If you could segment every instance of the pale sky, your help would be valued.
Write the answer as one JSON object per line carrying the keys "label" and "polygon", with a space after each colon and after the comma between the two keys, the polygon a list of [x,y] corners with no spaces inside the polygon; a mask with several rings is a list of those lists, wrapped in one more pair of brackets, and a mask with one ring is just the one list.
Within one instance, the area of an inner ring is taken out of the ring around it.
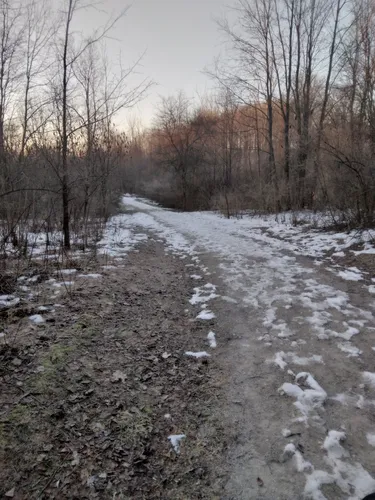
{"label": "pale sky", "polygon": [[[107,44],[110,57],[114,57],[121,50],[123,60],[128,66],[144,52],[144,56],[135,79],[139,81],[142,77],[149,77],[157,84],[149,91],[149,97],[139,105],[137,110],[133,110],[132,115],[140,114],[145,125],[150,124],[160,95],[166,96],[174,93],[181,89],[189,96],[202,95],[215,85],[208,76],[202,73],[205,67],[212,67],[214,60],[224,49],[224,36],[218,29],[215,19],[223,17],[229,11],[235,0],[130,0],[104,0],[99,8],[109,13],[130,7],[125,17],[121,19],[113,34],[115,40],[109,40]],[[91,10],[79,15],[86,28],[104,23],[105,13]]]}

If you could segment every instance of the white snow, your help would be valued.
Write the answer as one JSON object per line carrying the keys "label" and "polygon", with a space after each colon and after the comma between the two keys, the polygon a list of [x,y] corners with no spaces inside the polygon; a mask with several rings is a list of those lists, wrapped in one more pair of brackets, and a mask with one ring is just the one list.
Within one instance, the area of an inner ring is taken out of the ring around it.
{"label": "white snow", "polygon": [[196,317],[197,319],[206,320],[210,320],[216,317],[214,313],[212,311],[205,309],[204,308]]}
{"label": "white snow", "polygon": [[77,269],[73,269],[73,268],[71,269],[64,269],[58,270],[54,273],[57,274],[61,273],[60,274],[68,275],[75,274],[77,271]]}
{"label": "white snow", "polygon": [[38,306],[37,309],[39,311],[48,311],[52,308],[51,307],[40,305],[42,306]]}
{"label": "white snow", "polygon": [[294,459],[295,467],[298,472],[304,472],[311,471],[313,468],[312,464],[304,459],[300,451],[297,450],[294,444],[295,443],[289,443],[285,446],[283,454],[285,458],[288,458],[293,457]]}
{"label": "white snow", "polygon": [[275,356],[274,363],[279,366],[283,371],[286,366],[287,366],[287,362],[285,360],[284,362],[284,357],[285,353],[283,352],[279,352],[275,354]]}
{"label": "white snow", "polygon": [[350,342],[340,342],[342,343],[338,343],[338,345],[339,349],[348,354],[348,357],[356,357],[363,353],[362,352],[362,351],[355,346]]}
{"label": "white snow", "polygon": [[363,377],[365,381],[366,382],[373,387],[375,387],[375,373],[366,371],[362,373]]}
{"label": "white snow", "polygon": [[191,351],[187,351],[186,350],[185,355],[196,358],[210,357],[210,353],[209,355],[206,351],[195,352]]}
{"label": "white snow", "polygon": [[357,462],[352,463],[348,452],[342,447],[341,442],[347,438],[343,431],[330,430],[324,442],[323,447],[327,454],[325,460],[330,471],[315,470],[310,474],[306,476],[307,479],[304,492],[305,497],[314,500],[326,500],[326,496],[321,491],[321,487],[325,484],[336,484],[344,494],[349,495],[347,500],[360,500],[365,496],[375,490],[375,481],[367,471]]}
{"label": "white snow", "polygon": [[296,353],[290,352],[285,353],[284,351],[276,352],[273,362],[277,365],[283,370],[287,364],[293,364],[301,366],[307,365],[313,363],[323,363],[323,359],[321,355],[312,355],[308,357],[299,357]]}
{"label": "white snow", "polygon": [[207,336],[208,341],[209,345],[211,348],[215,348],[217,347],[216,336],[214,332],[212,331],[210,331]]}
{"label": "white snow", "polygon": [[13,295],[0,295],[0,308],[5,308],[12,307],[16,305],[20,302],[20,298],[16,297]]}
{"label": "white snow", "polygon": [[[327,398],[327,394],[321,386],[319,385],[311,374],[307,372],[301,372],[294,377],[297,384],[285,383],[279,388],[278,392],[281,394],[285,394],[296,399],[294,404],[303,416],[297,420],[303,422],[307,425],[309,414],[314,410],[321,407]],[[306,388],[301,388],[301,385],[306,386]]]}
{"label": "white snow", "polygon": [[283,429],[282,432],[283,437],[287,437],[286,438],[290,436],[291,436],[292,433],[290,429]]}
{"label": "white snow", "polygon": [[194,293],[191,299],[189,300],[190,304],[195,305],[201,303],[205,303],[219,296],[218,294],[214,293],[216,289],[216,286],[210,283],[208,283],[202,287],[195,287],[194,289]]}
{"label": "white snow", "polygon": [[74,282],[72,281],[65,281],[61,282],[56,282],[52,284],[53,287],[62,288],[60,287],[73,286],[74,284]]}
{"label": "white snow", "polygon": [[345,432],[333,430],[331,430],[328,434],[324,441],[323,448],[328,451],[330,455],[334,458],[340,458],[344,456],[349,456],[348,452],[341,446],[340,441],[345,440],[346,438]]}
{"label": "white snow", "polygon": [[177,435],[172,435],[168,436],[168,440],[169,440],[176,454],[179,454],[180,452],[180,444],[181,440],[186,438],[186,435],[184,434],[179,434]]}
{"label": "white snow", "polygon": [[234,304],[237,304],[237,301],[234,299],[230,297],[226,296],[221,296],[222,297],[220,298],[226,302]]}
{"label": "white snow", "polygon": [[90,273],[86,274],[79,274],[78,277],[87,278],[97,279],[102,277],[102,275],[98,273]]}
{"label": "white snow", "polygon": [[368,442],[371,446],[375,446],[375,433],[367,433],[366,436]]}
{"label": "white snow", "polygon": [[195,274],[190,275],[191,278],[197,280],[203,279],[202,278],[202,276]]}
{"label": "white snow", "polygon": [[45,322],[44,318],[40,315],[38,314],[34,314],[36,315],[29,316],[29,320],[36,324],[40,324]]}
{"label": "white snow", "polygon": [[[326,362],[322,375],[330,368],[333,348],[342,363],[359,363],[354,357],[362,353],[352,342],[355,335],[366,336],[374,321],[373,311],[366,305],[360,307],[352,305],[350,295],[341,289],[340,278],[355,282],[363,279],[364,274],[356,268],[335,267],[336,259],[345,255],[352,244],[364,243],[363,253],[375,252],[371,242],[373,236],[370,232],[352,231],[347,233],[323,232],[312,229],[309,225],[323,226],[330,217],[303,212],[278,216],[251,217],[246,214],[240,219],[227,219],[215,213],[206,212],[184,213],[161,209],[144,200],[126,196],[122,201],[131,209],[143,212],[122,214],[117,222],[120,230],[126,231],[123,247],[139,244],[132,235],[140,229],[150,231],[164,241],[168,251],[181,258],[191,257],[198,277],[209,271],[203,268],[200,255],[209,252],[219,261],[217,272],[228,290],[222,300],[229,304],[237,304],[259,328],[254,333],[254,339],[259,338],[270,346],[269,358],[294,377],[293,383],[284,382],[278,391],[290,397],[298,416],[295,420],[310,425],[327,425],[323,406],[327,396],[324,377],[320,386],[311,373],[304,372],[294,375],[287,365],[307,365]],[[351,461],[340,443],[344,437],[340,434],[330,433],[322,451],[322,463],[328,470],[314,470],[309,461],[294,447],[292,458],[295,469],[306,475],[305,497],[317,500],[326,499],[321,489],[323,484],[335,483],[343,492],[343,498],[360,499],[374,487],[373,480],[360,464]],[[195,290],[190,303],[202,306],[198,318],[214,317],[214,313],[208,309],[208,301],[216,297],[216,289],[201,286]],[[324,267],[333,272],[328,286],[313,266],[307,266],[299,261],[300,254],[318,259],[325,256]],[[292,348],[298,350],[299,340],[308,341],[311,336],[325,341],[318,343],[320,351],[309,352],[305,346],[302,353],[289,352]],[[360,395],[349,392],[350,400],[339,394],[340,401],[361,406],[371,404]],[[375,386],[375,374],[370,377],[364,374],[364,380]],[[251,348],[250,332],[248,340],[244,334],[242,345]],[[307,223],[293,226],[293,218]],[[351,390],[338,384],[337,391]],[[369,293],[375,293],[370,287]]]}
{"label": "white snow", "polygon": [[358,281],[363,279],[363,277],[362,272],[355,268],[350,268],[352,269],[342,270],[338,272],[338,276],[346,280],[353,281]]}

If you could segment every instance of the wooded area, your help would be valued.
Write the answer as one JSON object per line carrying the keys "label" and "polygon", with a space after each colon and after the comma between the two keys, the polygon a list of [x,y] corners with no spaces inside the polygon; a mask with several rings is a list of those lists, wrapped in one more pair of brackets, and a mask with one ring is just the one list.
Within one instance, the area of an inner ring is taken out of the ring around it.
{"label": "wooded area", "polygon": [[1,0],[0,51],[0,187],[1,249],[4,254],[9,243],[26,253],[29,231],[51,235],[54,231],[62,229],[63,246],[69,250],[73,239],[86,244],[87,238],[95,233],[98,224],[109,215],[111,203],[115,203],[121,168],[128,151],[128,143],[124,133],[116,130],[113,117],[121,110],[132,106],[141,99],[150,84],[148,79],[130,88],[128,81],[136,66],[124,67],[121,61],[115,64],[106,54],[105,42],[112,29],[125,14],[125,10],[115,17],[111,17],[99,28],[86,35],[73,27],[78,11],[91,8],[79,0],[65,0],[54,12],[50,3],[33,0],[16,5],[11,0]]}
{"label": "wooded area", "polygon": [[375,54],[375,7],[373,2],[364,0],[240,0],[236,10],[237,21],[233,26],[226,21],[219,23],[231,46],[229,58],[218,63],[211,74],[218,84],[218,92],[197,107],[183,93],[163,100],[153,129],[147,132],[133,144],[133,188],[168,205],[185,209],[221,208],[228,215],[239,210],[278,211],[293,209],[330,210],[334,219],[356,226],[372,225],[374,214],[374,185],[375,117],[374,110]]}
{"label": "wooded area", "polygon": [[131,88],[127,82],[136,65],[126,68],[109,60],[105,50],[105,39],[125,12],[121,13],[90,34],[77,34],[73,27],[77,11],[89,8],[79,0],[65,0],[62,11],[54,12],[49,3],[23,2],[17,6],[9,0],[1,0],[0,56],[0,184],[1,251],[4,255],[9,244],[25,252],[30,231],[49,234],[61,229],[64,248],[70,248],[72,241],[87,242],[107,215],[120,190],[140,193],[171,207],[186,209],[220,209],[228,216],[249,208],[261,212],[308,209],[331,211],[334,221],[353,226],[372,226],[374,221],[375,86],[375,5],[369,0],[240,0],[235,6],[236,22],[218,22],[229,44],[228,57],[218,61],[210,74],[216,83],[217,91],[206,97],[199,106],[182,92],[162,100],[153,126],[146,130],[133,125],[127,132],[116,130],[113,120],[119,111],[132,106],[144,96],[151,83],[147,78]]}

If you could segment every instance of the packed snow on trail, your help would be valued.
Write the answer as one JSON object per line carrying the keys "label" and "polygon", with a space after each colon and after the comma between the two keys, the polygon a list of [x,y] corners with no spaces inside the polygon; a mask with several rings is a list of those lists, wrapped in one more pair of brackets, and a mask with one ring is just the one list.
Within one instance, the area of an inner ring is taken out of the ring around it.
{"label": "packed snow on trail", "polygon": [[[229,220],[215,213],[184,213],[167,210],[147,201],[128,195],[123,198],[125,212],[110,221],[100,244],[101,252],[114,256],[123,255],[150,237],[164,243],[166,250],[188,261],[189,271],[198,286],[193,288],[190,304],[199,309],[195,321],[207,322],[207,337],[199,350],[193,349],[183,354],[191,358],[209,357],[223,362],[233,374],[232,396],[233,406],[225,413],[239,426],[238,455],[233,451],[228,493],[239,499],[259,498],[253,486],[260,476],[265,491],[271,498],[360,499],[375,491],[375,462],[374,445],[375,425],[371,416],[375,403],[375,375],[373,371],[375,352],[375,333],[373,287],[367,283],[372,278],[355,267],[348,268],[338,267],[330,257],[361,241],[364,247],[352,253],[375,253],[371,244],[372,234],[348,234],[323,232],[293,227],[290,221],[272,217],[247,217]],[[211,332],[208,322],[215,317],[227,330],[225,336],[232,340],[225,349],[214,349],[225,345],[219,331]]]}

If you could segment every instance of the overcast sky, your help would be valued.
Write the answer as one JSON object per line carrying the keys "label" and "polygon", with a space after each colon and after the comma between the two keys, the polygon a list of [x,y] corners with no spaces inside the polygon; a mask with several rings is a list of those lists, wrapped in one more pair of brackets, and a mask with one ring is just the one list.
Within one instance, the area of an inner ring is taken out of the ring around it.
{"label": "overcast sky", "polygon": [[[188,95],[204,94],[214,83],[202,72],[205,67],[212,65],[215,58],[223,49],[223,34],[219,32],[215,19],[222,17],[229,9],[229,5],[233,4],[233,0],[133,0],[129,2],[122,0],[104,0],[101,7],[109,13],[119,11],[128,5],[130,6],[125,17],[121,19],[113,34],[117,41],[108,41],[108,51],[111,58],[120,50],[127,65],[134,61],[145,51],[139,70],[138,78],[150,77],[156,84],[151,90],[147,99],[138,106],[138,110],[145,124],[149,124],[154,113],[160,95],[170,95],[181,89]],[[85,27],[103,24],[106,16],[101,12],[91,10],[80,15]],[[134,109],[133,115],[137,114]]]}

